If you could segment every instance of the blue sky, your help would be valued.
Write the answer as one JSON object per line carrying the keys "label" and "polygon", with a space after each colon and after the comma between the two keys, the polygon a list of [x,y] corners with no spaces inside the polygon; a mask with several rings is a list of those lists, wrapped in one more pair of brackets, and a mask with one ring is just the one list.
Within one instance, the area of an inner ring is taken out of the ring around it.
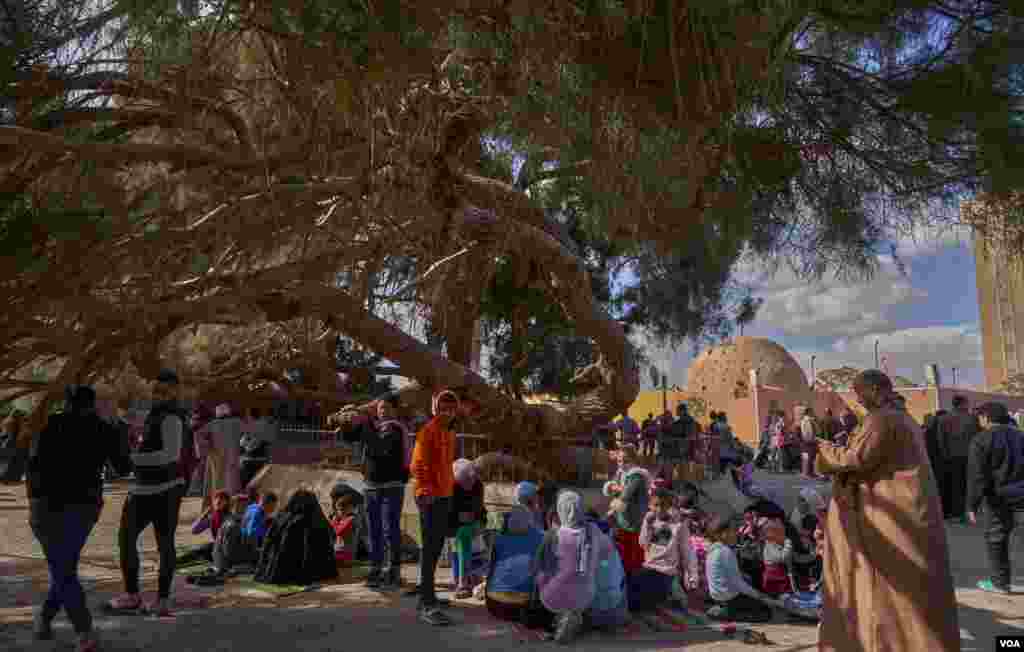
{"label": "blue sky", "polygon": [[[804,282],[785,271],[769,277],[752,265],[744,271],[756,294],[766,301],[756,321],[745,329],[744,335],[768,337],[785,346],[809,373],[812,354],[817,370],[845,365],[863,368],[874,366],[874,344],[878,340],[880,355],[886,359],[889,371],[923,383],[925,364],[938,363],[945,383],[951,381],[952,367],[958,367],[957,378],[959,385],[981,387],[984,383],[974,265],[973,247],[967,236],[950,233],[898,242],[898,253],[906,268],[903,275],[891,256],[879,255],[879,270],[873,278],[862,282],[844,283],[828,277],[817,283]],[[674,352],[649,346],[649,353],[668,374],[670,382],[684,386],[691,355],[687,348]]]}

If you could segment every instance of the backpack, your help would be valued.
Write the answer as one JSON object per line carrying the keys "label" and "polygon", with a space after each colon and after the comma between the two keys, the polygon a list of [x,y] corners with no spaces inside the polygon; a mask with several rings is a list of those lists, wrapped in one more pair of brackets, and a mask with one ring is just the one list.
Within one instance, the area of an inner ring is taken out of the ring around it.
{"label": "backpack", "polygon": [[336,578],[338,574],[333,545],[333,531],[322,510],[316,495],[307,490],[299,490],[292,496],[284,510],[276,517],[265,538],[260,554],[255,579],[261,583],[309,585],[325,580]]}

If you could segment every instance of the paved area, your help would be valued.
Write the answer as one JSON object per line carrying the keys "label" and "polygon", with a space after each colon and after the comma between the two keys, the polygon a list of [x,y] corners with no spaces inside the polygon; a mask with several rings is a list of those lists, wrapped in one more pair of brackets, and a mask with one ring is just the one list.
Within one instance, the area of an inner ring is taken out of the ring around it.
{"label": "paved area", "polygon": [[[96,612],[97,625],[107,650],[208,651],[287,649],[333,652],[380,649],[446,649],[479,652],[514,649],[528,651],[552,648],[550,644],[489,618],[481,604],[474,601],[458,602],[452,609],[455,627],[434,630],[415,621],[415,599],[367,591],[355,579],[308,593],[278,598],[233,587],[197,590],[182,586],[181,595],[186,604],[172,618],[112,617]],[[71,650],[74,638],[63,616],[56,622],[57,642],[33,643],[29,635],[32,609],[46,589],[46,572],[42,555],[27,526],[27,506],[22,488],[0,486],[0,650]],[[957,525],[949,526],[964,651],[991,650],[995,634],[1024,634],[1024,594],[1006,597],[984,594],[970,587],[987,572],[980,530]],[[108,488],[106,509],[85,550],[81,569],[92,604],[97,605],[121,589],[116,561],[116,533],[125,487],[117,485]],[[589,651],[698,649],[711,651],[747,649],[742,642],[726,639],[719,632],[692,630],[685,633],[640,633],[588,637],[576,645]],[[773,649],[795,652],[816,647],[816,627],[779,621],[759,628],[774,644]],[[204,537],[192,537],[188,526],[199,511],[199,499],[187,499],[183,512],[178,544],[200,543]],[[155,541],[148,531],[143,537],[145,590],[155,589]],[[791,496],[803,482],[795,477],[766,474],[758,479]],[[1018,544],[1017,584],[1024,584],[1024,552]],[[414,582],[416,570],[409,568],[405,578]],[[450,579],[443,571],[439,581]]]}

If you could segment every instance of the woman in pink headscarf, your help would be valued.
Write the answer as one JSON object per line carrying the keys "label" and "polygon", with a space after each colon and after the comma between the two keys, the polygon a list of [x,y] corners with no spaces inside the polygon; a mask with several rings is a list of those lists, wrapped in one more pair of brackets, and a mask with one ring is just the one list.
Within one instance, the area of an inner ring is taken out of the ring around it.
{"label": "woman in pink headscarf", "polygon": [[457,560],[456,577],[458,587],[455,595],[455,599],[465,599],[472,596],[472,587],[469,575],[470,563],[473,553],[473,541],[479,529],[483,527],[486,521],[486,512],[484,506],[484,487],[475,464],[468,459],[460,458],[453,463],[453,470],[455,481],[449,525],[449,531],[453,533]]}

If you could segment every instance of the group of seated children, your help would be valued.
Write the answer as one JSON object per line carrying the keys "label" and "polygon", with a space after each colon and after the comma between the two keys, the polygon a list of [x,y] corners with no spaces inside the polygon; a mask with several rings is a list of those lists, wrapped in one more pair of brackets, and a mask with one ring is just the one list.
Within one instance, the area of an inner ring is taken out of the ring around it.
{"label": "group of seated children", "polygon": [[257,562],[262,544],[277,504],[277,496],[269,491],[257,500],[255,496],[242,494],[231,496],[223,489],[215,494],[211,506],[195,522],[192,529],[194,535],[209,530],[214,540],[179,557],[178,564],[185,565],[201,558],[212,564],[206,573],[188,578],[190,582],[202,585],[219,584],[231,573],[247,570]]}
{"label": "group of seated children", "polygon": [[[820,580],[820,557],[814,543],[817,519],[814,513],[805,513],[798,528],[792,526],[781,508],[767,500],[753,505],[740,524],[730,516],[706,517],[697,506],[697,488],[686,484],[679,494],[626,466],[606,492],[616,498],[606,520],[584,510],[581,496],[571,490],[558,493],[555,520],[547,530],[536,485],[525,481],[516,487],[516,506],[505,515],[501,529],[494,538],[483,595],[488,611],[495,617],[549,630],[556,641],[566,644],[586,628],[610,628],[625,624],[629,613],[653,611],[671,603],[703,602],[710,607],[707,612],[712,619],[761,623],[772,619],[773,607],[800,614],[809,601],[813,606]],[[823,500],[807,495],[799,506],[813,512]]]}

